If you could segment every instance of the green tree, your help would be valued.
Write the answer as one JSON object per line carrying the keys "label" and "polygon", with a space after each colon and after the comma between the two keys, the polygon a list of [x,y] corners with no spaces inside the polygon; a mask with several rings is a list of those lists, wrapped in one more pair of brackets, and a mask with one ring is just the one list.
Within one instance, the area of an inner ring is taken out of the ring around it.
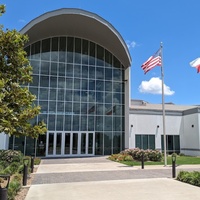
{"label": "green tree", "polygon": [[[45,123],[41,122],[33,125],[29,122],[40,113],[40,107],[35,105],[34,103],[36,96],[30,93],[26,85],[32,81],[32,68],[26,56],[26,52],[24,50],[24,44],[28,41],[28,37],[19,33],[18,31],[14,30],[3,30],[3,26],[1,24],[0,29],[0,131],[10,135],[21,136],[29,136],[33,138],[37,138],[39,134],[43,134],[47,131]],[[0,14],[5,13],[5,7],[0,4]]]}

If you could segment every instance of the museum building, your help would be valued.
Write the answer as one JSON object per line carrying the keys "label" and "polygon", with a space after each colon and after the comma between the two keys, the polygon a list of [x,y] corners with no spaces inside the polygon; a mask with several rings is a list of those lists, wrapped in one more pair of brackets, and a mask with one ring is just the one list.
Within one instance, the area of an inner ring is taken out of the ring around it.
{"label": "museum building", "polygon": [[[47,124],[47,133],[36,139],[25,137],[21,137],[9,136],[3,133],[0,134],[0,149],[9,149],[20,150],[26,155],[34,154],[35,156],[48,157],[79,157],[88,156],[107,155],[118,153],[124,149],[137,147],[145,149],[149,148],[154,149],[163,150],[162,108],[161,105],[154,105],[144,101],[138,100],[130,100],[130,75],[131,57],[126,44],[119,32],[107,21],[94,13],[79,9],[71,9],[65,8],[46,13],[34,19],[23,28],[20,32],[29,36],[29,40],[25,46],[28,58],[33,68],[33,82],[28,85],[29,90],[37,97],[35,104],[41,106],[41,112],[31,123],[35,124],[42,120]],[[200,110],[198,106],[179,106],[171,104],[166,106],[166,116],[167,152],[185,153],[192,155],[200,155],[199,116]]]}
{"label": "museum building", "polygon": [[78,9],[61,9],[46,13],[36,18],[26,25],[20,32],[28,35],[29,40],[25,47],[28,57],[33,68],[33,82],[28,85],[30,91],[38,97],[35,104],[41,106],[41,114],[31,122],[36,123],[42,120],[47,124],[47,131],[46,135],[42,135],[36,140],[29,138],[21,138],[13,137],[9,138],[9,148],[22,150],[25,154],[35,153],[39,156],[78,156],[107,155],[120,152],[125,146],[125,135],[126,130],[125,122],[129,120],[129,70],[131,63],[130,55],[127,46],[119,33],[110,23],[93,13]]}

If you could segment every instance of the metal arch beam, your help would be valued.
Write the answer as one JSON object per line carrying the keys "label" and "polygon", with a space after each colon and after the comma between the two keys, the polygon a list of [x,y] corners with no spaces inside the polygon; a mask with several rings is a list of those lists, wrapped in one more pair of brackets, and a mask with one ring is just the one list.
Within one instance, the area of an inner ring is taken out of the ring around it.
{"label": "metal arch beam", "polygon": [[94,42],[102,46],[109,51],[119,59],[124,66],[126,68],[131,66],[131,57],[127,46],[122,37],[119,33],[110,23],[99,16],[93,13],[89,12],[79,9],[71,9],[65,8],[46,13],[34,19],[23,28],[19,31],[23,34],[27,34],[29,38],[29,42],[26,44],[28,45],[42,39],[50,37],[59,36],[71,36],[83,38]]}

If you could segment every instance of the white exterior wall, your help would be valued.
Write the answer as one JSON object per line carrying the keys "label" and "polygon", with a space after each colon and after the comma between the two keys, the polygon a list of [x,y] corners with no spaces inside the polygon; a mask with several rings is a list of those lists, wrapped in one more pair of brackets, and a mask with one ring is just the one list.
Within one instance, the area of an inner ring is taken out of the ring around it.
{"label": "white exterior wall", "polygon": [[8,149],[8,143],[9,139],[8,135],[4,134],[5,133],[0,133],[0,150],[4,150]]}
{"label": "white exterior wall", "polygon": [[[129,148],[135,148],[135,135],[138,134],[142,134],[155,135],[155,145],[156,149],[160,150],[161,148],[161,136],[163,133],[163,116],[158,114],[158,115],[152,114],[154,115],[146,114],[130,114],[130,127],[131,125],[134,127],[131,127],[130,132],[130,144]],[[166,135],[180,135],[182,131],[181,126],[182,120],[182,116],[165,115],[165,121]]]}
{"label": "white exterior wall", "polygon": [[181,154],[182,153],[188,155],[196,155],[200,156],[200,130],[199,126],[200,120],[200,114],[196,113],[194,114],[192,114],[183,116],[183,127],[184,131],[180,137]]}

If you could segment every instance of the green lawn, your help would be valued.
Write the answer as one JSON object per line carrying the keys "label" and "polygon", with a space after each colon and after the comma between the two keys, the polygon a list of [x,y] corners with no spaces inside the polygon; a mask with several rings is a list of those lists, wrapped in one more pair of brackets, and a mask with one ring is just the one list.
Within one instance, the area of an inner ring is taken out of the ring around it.
{"label": "green lawn", "polygon": [[[185,165],[196,164],[200,164],[200,157],[184,156],[177,156],[176,159],[176,165]],[[131,166],[136,166],[141,165],[141,162],[137,161],[122,161],[121,163]],[[144,162],[144,165],[164,165],[164,158],[162,162],[151,162],[153,161]],[[172,163],[172,161],[171,156],[168,156],[167,159],[167,165],[171,165]]]}

